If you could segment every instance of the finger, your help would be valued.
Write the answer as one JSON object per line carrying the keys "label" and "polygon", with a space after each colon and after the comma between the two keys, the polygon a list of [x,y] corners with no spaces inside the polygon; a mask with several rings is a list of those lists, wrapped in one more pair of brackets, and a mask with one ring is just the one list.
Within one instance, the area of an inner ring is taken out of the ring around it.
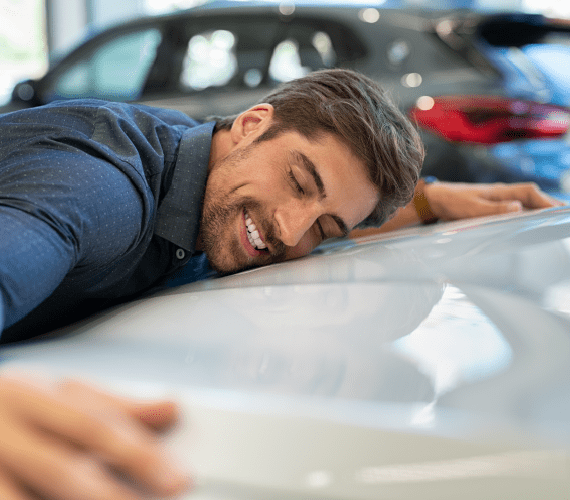
{"label": "finger", "polygon": [[[17,407],[22,419],[50,433],[74,451],[69,445],[73,444],[92,456],[97,456],[101,460],[128,474],[135,482],[145,486],[150,492],[161,495],[175,494],[187,488],[188,478],[177,470],[167,456],[166,450],[160,445],[155,435],[141,422],[123,411],[122,402],[117,403],[114,397],[110,396],[101,397],[100,393],[82,384],[69,382],[66,389],[48,398],[44,392],[27,388],[22,384],[16,398],[12,400],[13,407]],[[88,396],[93,397],[86,403]]]}
{"label": "finger", "polygon": [[0,498],[3,500],[37,500],[37,496],[31,496],[31,494],[27,493],[23,487],[19,485],[12,474],[0,468]]}
{"label": "finger", "polygon": [[137,403],[130,403],[130,413],[154,430],[159,431],[165,431],[173,427],[179,419],[179,412],[177,407],[173,402],[163,401],[165,402]]}
{"label": "finger", "polygon": [[535,183],[525,184],[520,200],[526,208],[530,209],[547,208],[560,205],[560,202],[544,193]]}
{"label": "finger", "polygon": [[[67,380],[59,384],[60,391],[72,401],[80,401],[87,407],[92,406],[98,414],[101,408],[114,408],[115,419],[103,419],[103,427],[92,423],[89,436],[79,436],[80,441],[99,453],[118,470],[127,474],[133,482],[161,495],[170,495],[180,493],[191,485],[190,478],[178,470],[164,448],[157,440],[155,430],[164,430],[175,423],[178,416],[177,406],[171,402],[143,402],[105,392],[75,380]],[[117,440],[122,436],[114,436],[115,431],[124,436],[123,441]]]}
{"label": "finger", "polygon": [[493,201],[481,199],[477,205],[478,207],[477,213],[480,216],[494,215],[512,213],[521,212],[523,208],[521,201]]}
{"label": "finger", "polygon": [[31,498],[35,498],[31,491],[43,498],[56,498],[60,500],[140,500],[139,496],[130,488],[116,480],[97,461],[59,441],[23,426],[13,424],[3,428],[3,435],[8,438],[2,441],[0,448],[0,461],[13,479],[13,485],[21,485],[22,491],[27,493]]}
{"label": "finger", "polygon": [[552,197],[541,191],[539,191],[536,195],[532,195],[530,202],[525,204],[525,208],[547,208],[564,206],[566,204],[562,201]]}
{"label": "finger", "polygon": [[491,192],[489,199],[502,200],[517,200],[521,202],[525,208],[530,209],[550,208],[564,205],[564,203],[548,195],[541,190],[537,184],[533,183],[516,183],[518,184],[500,185],[496,191]]}
{"label": "finger", "polygon": [[157,431],[163,431],[169,429],[175,424],[179,417],[179,413],[176,404],[170,401],[140,401],[125,397],[111,394],[100,390],[76,380],[67,380],[59,383],[60,391],[72,396],[76,400],[82,399],[87,404],[91,404],[120,407],[126,413],[138,419],[145,424],[151,429]]}

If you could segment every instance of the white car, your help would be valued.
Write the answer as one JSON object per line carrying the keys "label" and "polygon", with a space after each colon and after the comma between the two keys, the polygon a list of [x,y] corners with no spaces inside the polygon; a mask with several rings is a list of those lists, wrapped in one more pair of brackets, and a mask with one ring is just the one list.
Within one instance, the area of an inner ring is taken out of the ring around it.
{"label": "white car", "polygon": [[187,500],[418,499],[512,499],[563,500],[570,496],[570,208],[560,208],[407,229],[381,236],[333,242],[304,259],[181,286],[110,310],[40,341],[2,348],[2,368],[40,370],[51,375],[83,377],[123,394],[175,397],[183,409],[184,421],[167,439],[199,483]]}

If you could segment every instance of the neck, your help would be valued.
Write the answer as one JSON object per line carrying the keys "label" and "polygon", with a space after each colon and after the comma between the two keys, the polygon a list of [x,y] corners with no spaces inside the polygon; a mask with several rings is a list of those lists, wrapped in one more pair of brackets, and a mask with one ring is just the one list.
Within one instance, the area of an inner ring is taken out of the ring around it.
{"label": "neck", "polygon": [[208,168],[209,172],[211,171],[213,166],[221,159],[227,156],[230,152],[232,143],[231,140],[231,131],[228,129],[223,129],[218,131],[213,135],[212,140],[210,152],[209,163]]}

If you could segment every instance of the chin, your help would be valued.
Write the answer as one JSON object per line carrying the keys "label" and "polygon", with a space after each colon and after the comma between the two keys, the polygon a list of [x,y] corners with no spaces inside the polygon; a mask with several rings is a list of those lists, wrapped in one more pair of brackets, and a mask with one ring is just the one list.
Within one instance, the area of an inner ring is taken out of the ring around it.
{"label": "chin", "polygon": [[218,273],[222,275],[225,275],[234,273],[257,266],[251,261],[242,262],[238,256],[240,256],[239,247],[235,242],[223,245],[217,244],[204,249],[211,267]]}

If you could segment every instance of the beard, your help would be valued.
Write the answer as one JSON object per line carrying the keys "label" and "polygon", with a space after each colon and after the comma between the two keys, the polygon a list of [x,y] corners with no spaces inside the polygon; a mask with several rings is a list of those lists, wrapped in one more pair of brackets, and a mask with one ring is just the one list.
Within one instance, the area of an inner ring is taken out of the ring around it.
{"label": "beard", "polygon": [[[212,268],[222,275],[285,260],[286,252],[286,246],[276,237],[271,218],[266,216],[260,203],[250,197],[239,196],[235,191],[241,186],[226,191],[230,178],[227,174],[231,174],[238,166],[240,162],[246,161],[255,144],[251,144],[242,150],[235,151],[213,165],[206,187],[200,225],[200,238],[201,248],[205,253]],[[271,253],[264,251],[257,257],[253,258],[246,256],[236,229],[236,219],[241,218],[244,210],[249,214],[256,214],[256,226],[263,233],[266,244],[272,249]],[[211,182],[210,178],[213,174],[216,178]]]}
{"label": "beard", "polygon": [[204,204],[201,221],[201,246],[207,257],[213,269],[222,274],[230,273],[238,270],[229,265],[227,258],[223,260],[221,258],[225,253],[231,255],[230,262],[238,262],[240,254],[237,239],[232,239],[228,241],[220,237],[223,233],[225,228],[229,227],[235,219],[238,208],[233,204]]}

